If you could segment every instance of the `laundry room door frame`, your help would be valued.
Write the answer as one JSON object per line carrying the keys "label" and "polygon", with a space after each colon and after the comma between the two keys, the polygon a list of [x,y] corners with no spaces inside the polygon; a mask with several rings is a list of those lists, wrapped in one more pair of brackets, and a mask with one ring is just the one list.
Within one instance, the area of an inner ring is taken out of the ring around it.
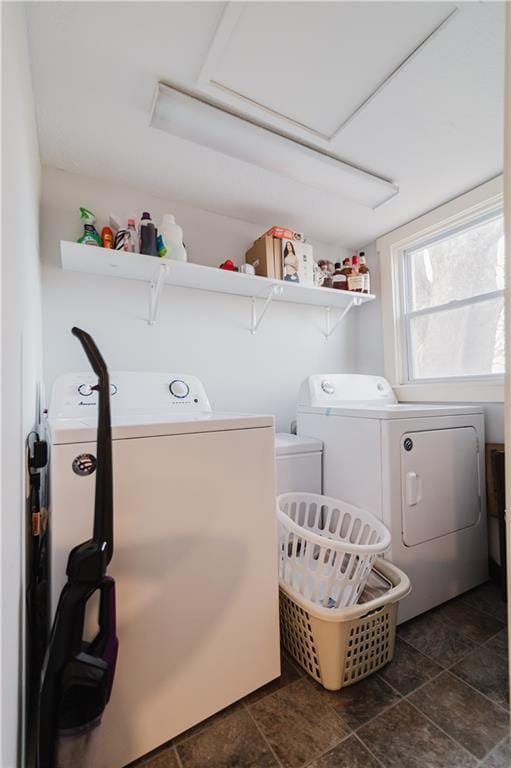
{"label": "laundry room door frame", "polygon": [[[507,3],[506,12],[506,54],[505,75],[506,79],[505,102],[504,147],[504,204],[506,251],[506,288],[505,293],[506,315],[506,379],[504,408],[505,412],[506,475],[506,536],[507,552],[511,554],[511,513],[510,509],[511,491],[511,451],[506,447],[511,446],[511,8]],[[508,653],[511,660],[511,612],[508,604]],[[507,589],[508,601],[511,597],[511,569],[508,565],[507,574]],[[509,685],[511,691],[511,664],[509,670]]]}

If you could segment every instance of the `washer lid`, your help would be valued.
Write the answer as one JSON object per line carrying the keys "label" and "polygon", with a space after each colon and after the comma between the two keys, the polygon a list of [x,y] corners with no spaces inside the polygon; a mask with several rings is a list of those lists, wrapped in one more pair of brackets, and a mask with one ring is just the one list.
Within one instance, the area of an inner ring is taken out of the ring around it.
{"label": "washer lid", "polygon": [[322,442],[316,438],[312,438],[286,433],[276,433],[275,438],[275,447],[277,456],[281,456],[297,454],[314,453],[318,453],[322,452],[323,446]]}
{"label": "washer lid", "polygon": [[[112,416],[112,438],[115,440],[223,431],[230,431],[274,426],[274,416],[215,412],[208,412],[184,415],[152,412]],[[64,418],[48,419],[48,425],[53,445],[96,441],[97,421],[95,417],[85,417],[81,419],[73,418]]]}

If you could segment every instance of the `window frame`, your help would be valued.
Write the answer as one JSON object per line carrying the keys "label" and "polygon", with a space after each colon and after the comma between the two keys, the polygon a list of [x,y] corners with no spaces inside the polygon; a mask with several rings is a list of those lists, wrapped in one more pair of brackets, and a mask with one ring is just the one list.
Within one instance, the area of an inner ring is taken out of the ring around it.
{"label": "window frame", "polygon": [[490,298],[504,295],[504,289],[448,303],[435,308],[410,312],[406,305],[407,289],[411,289],[409,269],[405,262],[406,253],[415,248],[462,230],[470,223],[494,216],[503,209],[503,189],[502,176],[500,176],[378,239],[376,244],[380,257],[385,375],[395,389],[398,397],[401,401],[484,402],[502,402],[504,398],[504,374],[488,374],[426,379],[415,379],[410,375],[412,362],[409,331],[410,315],[427,314],[476,303]]}

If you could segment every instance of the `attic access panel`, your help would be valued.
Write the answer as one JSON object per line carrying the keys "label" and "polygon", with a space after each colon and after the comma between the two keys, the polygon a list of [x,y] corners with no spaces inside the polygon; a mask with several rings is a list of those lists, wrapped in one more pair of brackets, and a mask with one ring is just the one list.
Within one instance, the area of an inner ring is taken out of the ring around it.
{"label": "attic access panel", "polygon": [[452,2],[391,2],[293,3],[245,3],[225,43],[226,31],[220,24],[212,47],[219,46],[209,73],[209,85],[240,98],[284,118],[324,139],[331,139],[350,116],[457,8]]}

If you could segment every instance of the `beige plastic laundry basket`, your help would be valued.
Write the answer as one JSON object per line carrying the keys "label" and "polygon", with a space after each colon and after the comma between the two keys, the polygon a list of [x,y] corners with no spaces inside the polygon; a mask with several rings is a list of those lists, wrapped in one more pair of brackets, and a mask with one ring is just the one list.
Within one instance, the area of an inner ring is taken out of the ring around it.
{"label": "beige plastic laundry basket", "polygon": [[376,557],[381,555],[389,548],[391,541],[390,532],[378,518],[369,512],[332,497],[302,492],[280,494],[277,499],[277,511],[279,546],[279,579],[293,590],[314,603],[329,608],[339,608],[357,604],[366,584]]}
{"label": "beige plastic laundry basket", "polygon": [[[306,599],[280,580],[280,615],[281,639],[285,648],[301,667],[326,689],[336,690],[361,680],[379,669],[392,660],[394,652],[398,602],[410,592],[410,582],[407,576],[391,563],[378,558],[375,562],[374,572],[385,580],[379,595],[365,602],[345,608],[332,609],[321,607]],[[362,600],[369,593],[365,590]]]}

